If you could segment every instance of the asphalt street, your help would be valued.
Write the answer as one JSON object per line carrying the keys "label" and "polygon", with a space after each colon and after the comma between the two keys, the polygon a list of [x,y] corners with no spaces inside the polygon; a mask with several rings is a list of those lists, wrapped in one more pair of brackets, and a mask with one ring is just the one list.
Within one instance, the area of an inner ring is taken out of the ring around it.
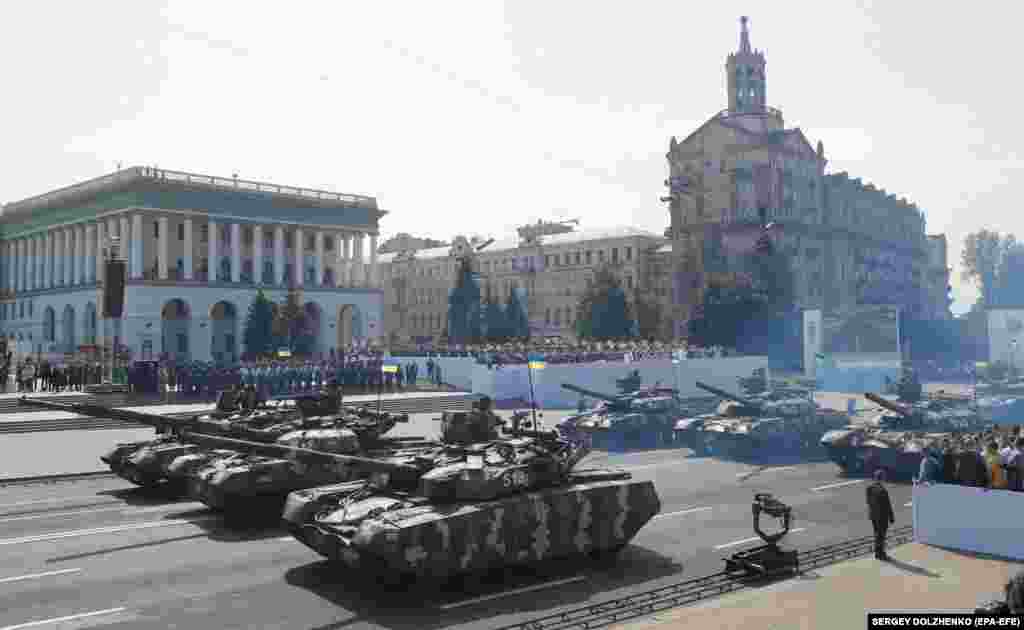
{"label": "asphalt street", "polygon": [[[571,607],[720,571],[728,554],[759,543],[752,529],[751,502],[754,492],[770,492],[793,507],[797,519],[784,543],[800,550],[869,534],[863,480],[841,478],[830,462],[764,466],[693,457],[685,449],[617,455],[594,453],[583,466],[613,465],[631,470],[635,477],[655,481],[663,510],[614,561],[560,562],[547,566],[441,585],[431,584],[404,591],[383,591],[356,576],[340,575],[313,552],[278,530],[232,531],[201,505],[140,490],[121,480],[99,479],[0,486],[0,630],[28,628],[206,629],[211,628],[299,628],[323,630],[349,628],[490,628]],[[891,484],[897,525],[909,524],[911,487]],[[767,518],[763,528],[772,532],[775,522]]]}

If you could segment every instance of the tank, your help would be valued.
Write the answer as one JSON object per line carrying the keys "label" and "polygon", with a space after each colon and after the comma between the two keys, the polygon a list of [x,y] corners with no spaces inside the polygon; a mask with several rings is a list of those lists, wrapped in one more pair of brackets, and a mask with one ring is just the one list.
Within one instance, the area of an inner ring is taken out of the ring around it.
{"label": "tank", "polygon": [[[612,394],[588,389],[563,382],[562,387],[567,390],[602,401],[593,409],[569,416],[563,421],[566,425],[587,433],[592,447],[614,451],[637,448],[655,448],[674,445],[674,427],[681,418],[709,409],[713,405],[708,401],[681,399],[675,389],[657,386]],[[619,381],[620,387],[624,385],[635,385],[635,380],[628,377]]]}
{"label": "tank", "polygon": [[849,425],[849,418],[846,414],[819,407],[804,389],[796,395],[792,391],[763,392],[753,396],[740,396],[698,381],[697,387],[723,399],[714,413],[681,419],[675,426],[678,442],[693,449],[697,455],[718,455],[730,457],[748,457],[782,453],[805,453],[817,448],[821,437],[829,431]]}
{"label": "tank", "polygon": [[[358,574],[376,582],[404,583],[415,579],[442,581],[459,574],[496,570],[511,566],[579,556],[612,554],[625,547],[660,510],[661,504],[652,481],[634,481],[628,472],[613,470],[579,470],[576,465],[591,451],[582,433],[568,430],[539,431],[524,414],[517,414],[511,428],[486,422],[475,430],[495,438],[482,442],[445,443],[413,454],[399,454],[380,462],[382,471],[365,480],[293,492],[288,498],[283,514],[283,521],[297,539],[329,560],[342,573]],[[383,469],[388,466],[397,466],[393,473]]]}
{"label": "tank", "polygon": [[906,479],[916,475],[926,448],[936,446],[946,440],[960,440],[962,436],[988,430],[992,422],[973,405],[969,397],[941,395],[932,395],[913,405],[907,405],[888,400],[873,393],[865,393],[866,398],[882,407],[883,411],[863,424],[850,426],[827,433],[821,438],[821,444],[829,458],[847,475],[871,474],[878,469],[884,469],[891,477]]}

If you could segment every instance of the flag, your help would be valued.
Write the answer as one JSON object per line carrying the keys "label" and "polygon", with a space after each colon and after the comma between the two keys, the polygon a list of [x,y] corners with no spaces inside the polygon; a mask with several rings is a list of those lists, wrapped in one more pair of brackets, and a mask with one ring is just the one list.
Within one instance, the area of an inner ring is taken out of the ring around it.
{"label": "flag", "polygon": [[543,370],[546,366],[543,355],[536,354],[532,354],[528,356],[528,369]]}
{"label": "flag", "polygon": [[382,373],[398,373],[399,369],[399,365],[393,362],[386,361],[381,365]]}

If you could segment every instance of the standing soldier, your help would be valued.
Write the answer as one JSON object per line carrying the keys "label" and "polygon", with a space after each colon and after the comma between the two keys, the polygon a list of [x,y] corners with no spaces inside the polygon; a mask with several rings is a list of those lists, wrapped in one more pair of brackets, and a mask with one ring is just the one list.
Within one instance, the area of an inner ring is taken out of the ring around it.
{"label": "standing soldier", "polygon": [[885,550],[885,540],[888,527],[894,523],[894,513],[889,495],[882,482],[885,478],[885,470],[879,469],[874,472],[875,482],[868,486],[866,493],[869,515],[873,525],[875,540],[875,558],[881,560],[890,560]]}

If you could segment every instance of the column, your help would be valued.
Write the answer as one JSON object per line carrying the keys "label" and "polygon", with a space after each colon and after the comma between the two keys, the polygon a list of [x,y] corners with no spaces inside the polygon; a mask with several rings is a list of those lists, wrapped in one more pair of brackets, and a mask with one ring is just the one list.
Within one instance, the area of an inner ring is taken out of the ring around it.
{"label": "column", "polygon": [[315,259],[314,263],[316,276],[314,285],[318,287],[323,287],[323,281],[324,267],[323,263],[324,257],[324,233],[318,230],[315,234]]}
{"label": "column", "polygon": [[282,226],[276,226],[274,230],[274,282],[278,285],[285,285],[285,280],[284,276],[285,270],[285,265],[284,230]]}
{"label": "column", "polygon": [[363,254],[364,246],[364,239],[365,235],[361,232],[354,235],[353,268],[353,277],[352,282],[353,286],[360,287],[365,286],[365,274]]}
{"label": "column", "polygon": [[133,259],[136,278],[141,278],[143,274],[144,249],[144,245],[142,225],[142,214],[135,214],[132,218],[132,241],[134,245],[133,250]]}
{"label": "column", "polygon": [[63,259],[62,261],[63,233],[59,229],[52,232],[52,254],[51,287],[60,287],[63,283]]}
{"label": "column", "polygon": [[30,291],[34,289],[35,275],[35,260],[36,262],[35,239],[29,236],[26,240],[26,290]]}
{"label": "column", "polygon": [[28,281],[29,275],[29,263],[30,253],[28,239],[24,237],[21,241],[20,261],[21,260],[20,270],[21,276],[21,290],[25,291],[29,290],[29,285]]}
{"label": "column", "polygon": [[128,263],[126,266],[128,269],[127,273],[130,278],[131,256],[131,236],[129,228],[129,220],[127,216],[122,216],[119,221],[119,229],[118,233],[120,237],[120,258]]}
{"label": "column", "polygon": [[73,257],[73,232],[70,228],[64,230],[64,247],[62,253],[64,257],[63,282],[64,286],[68,287],[72,285],[73,271],[74,264]]}
{"label": "column", "polygon": [[342,236],[343,242],[342,271],[341,269],[342,285],[347,287],[352,286],[352,236],[346,233]]}
{"label": "column", "polygon": [[[104,248],[106,244],[106,221],[99,221],[95,227],[95,242],[94,281],[100,284],[104,279]],[[102,309],[98,307],[97,326],[97,335],[99,336],[102,332]]]}
{"label": "column", "polygon": [[263,284],[264,280],[263,275],[263,263],[262,259],[263,255],[263,231],[262,226],[256,225],[253,228],[253,270],[254,282],[258,285]]}
{"label": "column", "polygon": [[183,243],[184,251],[183,256],[184,280],[193,280],[193,220],[187,217],[184,221],[184,238]]}
{"label": "column", "polygon": [[169,249],[168,245],[169,235],[169,219],[166,217],[159,217],[158,240],[158,271],[160,280],[168,280],[168,275]]}
{"label": "column", "polygon": [[231,262],[231,280],[234,284],[240,282],[241,278],[241,225],[234,222],[231,226],[230,238]]}
{"label": "column", "polygon": [[369,254],[370,258],[370,269],[368,286],[375,288],[379,286],[377,247],[378,247],[377,243],[378,235],[374,233],[370,235],[370,242],[369,246],[370,250]]}
{"label": "column", "polygon": [[218,267],[217,260],[217,223],[211,219],[208,223],[208,284],[216,284]]}
{"label": "column", "polygon": [[85,268],[83,273],[85,284],[92,284],[95,280],[96,264],[93,258],[95,249],[94,245],[96,238],[96,225],[89,224],[85,226],[84,261]]}
{"label": "column", "polygon": [[303,287],[304,273],[304,234],[301,228],[295,228],[294,233],[293,244],[294,248],[293,279],[295,286]]}
{"label": "column", "polygon": [[3,280],[4,289],[9,290],[13,289],[14,267],[13,242],[9,240],[3,242],[2,249],[4,257]]}

